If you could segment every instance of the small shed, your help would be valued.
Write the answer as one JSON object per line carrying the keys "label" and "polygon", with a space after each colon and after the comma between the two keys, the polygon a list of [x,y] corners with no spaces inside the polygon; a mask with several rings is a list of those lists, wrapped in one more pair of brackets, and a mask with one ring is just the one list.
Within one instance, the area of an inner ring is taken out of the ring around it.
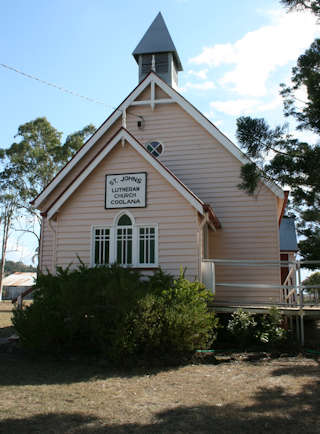
{"label": "small shed", "polygon": [[[11,300],[17,297],[22,293],[27,290],[34,285],[36,278],[37,272],[16,272],[4,278],[3,285],[3,300]],[[25,297],[25,299],[32,299],[32,292]]]}

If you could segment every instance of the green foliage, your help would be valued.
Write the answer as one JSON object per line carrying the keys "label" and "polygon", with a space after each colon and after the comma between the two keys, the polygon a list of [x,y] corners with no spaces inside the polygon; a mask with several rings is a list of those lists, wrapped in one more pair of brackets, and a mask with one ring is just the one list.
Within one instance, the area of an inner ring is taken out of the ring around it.
{"label": "green foliage", "polygon": [[227,327],[231,334],[238,339],[240,345],[244,348],[252,341],[255,332],[255,328],[257,324],[254,319],[253,315],[240,309],[232,314]]}
{"label": "green foliage", "polygon": [[266,344],[273,345],[285,340],[286,336],[286,331],[282,326],[282,319],[280,313],[276,307],[270,307],[268,314],[258,315],[254,315],[239,309],[232,314],[227,326],[227,329],[240,344],[242,348],[246,348],[251,344]]}
{"label": "green foliage", "polygon": [[[256,191],[259,184],[258,177],[275,180],[282,186],[290,189],[292,199],[290,212],[298,215],[298,229],[304,240],[299,243],[300,254],[306,260],[318,260],[320,256],[320,155],[320,144],[312,145],[298,140],[287,132],[287,125],[277,127],[273,129],[268,126],[264,119],[255,119],[247,116],[237,119],[237,137],[242,147],[253,162],[244,166],[240,174],[242,181],[238,186],[252,195]],[[297,65],[292,69],[291,86],[281,85],[285,116],[294,118],[298,130],[309,130],[319,135],[320,130],[320,39],[316,39],[311,45],[309,49],[297,59]],[[280,2],[290,10],[309,10],[320,18],[320,0],[283,0]],[[301,101],[296,95],[299,90],[306,91],[307,97],[305,101]],[[309,268],[316,268],[311,265],[304,265]]]}
{"label": "green foliage", "polygon": [[256,158],[260,159],[264,157],[264,153],[274,149],[275,144],[281,145],[285,131],[285,127],[276,127],[275,129],[271,129],[263,118],[257,119],[253,119],[248,116],[242,116],[236,120],[237,128],[237,138],[245,149],[249,157],[256,159]]}
{"label": "green foliage", "polygon": [[[38,226],[41,220],[39,213],[30,203],[43,189],[66,163],[74,152],[82,146],[87,137],[93,133],[95,129],[93,125],[88,125],[82,130],[68,136],[64,144],[61,143],[62,133],[58,131],[50,124],[46,118],[42,117],[26,123],[20,126],[16,135],[20,139],[7,148],[0,150],[0,162],[2,168],[0,172],[0,192],[2,208],[3,210],[4,197],[9,195],[12,199],[14,214],[24,216],[31,216],[31,220],[28,224],[25,218],[23,227],[19,231],[31,233],[40,241]],[[2,209],[0,210],[0,223],[6,232]],[[2,248],[4,258],[7,250]],[[14,216],[10,220],[11,225],[14,221]],[[35,220],[39,223],[37,227]]]}
{"label": "green foliage", "polygon": [[[312,145],[299,141],[287,133],[286,126],[271,129],[264,120],[247,117],[240,117],[237,122],[237,137],[242,147],[254,161],[243,166],[241,173],[242,182],[238,186],[252,195],[258,188],[259,178],[274,179],[283,187],[290,187],[291,199],[291,210],[299,216],[298,225],[299,232],[306,240],[299,244],[300,252],[305,260],[319,259],[320,245],[320,172],[319,168],[320,160],[320,144]],[[298,65],[293,71],[293,88],[282,89],[286,114],[294,117],[298,120],[300,129],[310,129],[316,133],[320,132],[320,89],[318,84],[320,80],[320,40],[316,40],[305,54],[298,59]],[[296,101],[294,94],[301,86],[306,86],[308,94],[308,100],[302,109],[295,106]]]}
{"label": "green foliage", "polygon": [[15,180],[16,188],[21,201],[29,201],[35,198],[67,161],[73,153],[81,147],[87,137],[93,133],[95,129],[92,125],[88,125],[82,130],[68,136],[64,144],[61,144],[62,133],[55,129],[44,116],[26,123],[20,126],[16,135],[20,140],[15,142],[8,148],[0,150],[0,157],[5,164],[5,169],[3,173],[7,180]]}
{"label": "green foliage", "polygon": [[286,336],[286,330],[282,326],[282,320],[281,315],[279,311],[276,307],[270,307],[268,314],[262,315],[258,318],[257,326],[258,325],[255,337],[259,343],[266,344],[276,344],[280,342],[285,340]]}
{"label": "green foliage", "polygon": [[30,265],[27,265],[20,261],[14,262],[16,261],[7,260],[5,263],[5,273],[6,275],[11,274],[17,272],[36,272],[37,270],[34,266]]}
{"label": "green foliage", "polygon": [[317,17],[320,17],[320,1],[318,0],[281,0],[281,3],[285,6],[290,10],[309,10],[314,13]]}
{"label": "green foliage", "polygon": [[[301,231],[307,238],[299,242],[299,250],[304,260],[313,261],[319,260],[320,256],[320,229],[315,228],[313,229],[308,228]],[[316,264],[309,264],[306,268],[313,269],[317,269],[319,266]]]}
{"label": "green foliage", "polygon": [[306,285],[320,285],[320,272],[317,272],[313,273],[307,278],[303,281],[303,284]]}
{"label": "green foliage", "polygon": [[256,164],[254,163],[246,163],[248,164],[244,164],[241,168],[241,177],[242,181],[243,182],[239,183],[238,188],[245,191],[250,195],[254,195],[254,194],[257,190],[258,185],[261,178],[261,174]]}
{"label": "green foliage", "polygon": [[[304,286],[305,285],[311,286],[316,285],[320,285],[320,272],[314,272],[307,278],[302,282]],[[310,288],[309,287],[308,292],[316,292],[320,293],[320,288]]]}
{"label": "green foliage", "polygon": [[208,311],[207,304],[212,295],[198,282],[191,282],[187,280],[181,275],[178,280],[174,281],[172,287],[159,293],[150,292],[140,301],[139,306],[138,314],[134,319],[134,325],[135,341],[137,345],[138,351],[148,355],[155,355],[159,351],[169,354],[180,354],[192,352],[198,349],[205,349],[209,348],[215,338],[215,333],[218,326],[218,320],[213,313]]}
{"label": "green foliage", "polygon": [[[292,69],[291,86],[281,85],[282,89],[281,93],[284,99],[285,116],[294,116],[298,123],[298,129],[308,129],[318,134],[320,133],[320,117],[319,113],[320,107],[320,91],[319,86],[320,76],[320,72],[319,68],[320,64],[320,39],[316,39],[306,51],[305,53],[298,58],[296,66]],[[301,100],[299,106],[297,106],[297,100],[294,93],[301,89],[306,89],[307,93],[307,97],[301,106]]]}
{"label": "green foliage", "polygon": [[198,282],[189,282],[181,276],[177,281],[160,270],[147,280],[136,271],[118,266],[88,268],[82,264],[76,270],[58,269],[57,276],[40,274],[35,285],[34,302],[28,307],[14,311],[13,323],[25,347],[32,351],[46,353],[80,352],[104,354],[109,360],[120,360],[138,356],[152,357],[169,354],[178,356],[199,348],[207,348],[214,338],[214,330],[218,323],[213,314],[208,312],[207,305],[210,295]]}

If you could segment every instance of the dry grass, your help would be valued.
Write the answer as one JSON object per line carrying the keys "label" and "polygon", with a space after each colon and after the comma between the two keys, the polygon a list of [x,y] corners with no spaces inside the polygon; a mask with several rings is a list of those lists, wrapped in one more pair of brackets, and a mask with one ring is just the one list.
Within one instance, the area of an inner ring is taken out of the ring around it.
{"label": "dry grass", "polygon": [[188,366],[162,370],[139,368],[130,371],[112,370],[100,361],[81,362],[77,360],[62,361],[44,360],[32,360],[26,357],[0,352],[0,433],[10,434],[23,433],[100,433],[132,433],[136,434],[159,433],[233,433],[320,433],[320,370],[318,358],[284,357],[276,359],[263,358],[256,361],[247,361],[239,355],[235,358],[221,357],[213,364]]}
{"label": "dry grass", "polygon": [[11,301],[3,301],[1,302],[0,303],[0,338],[8,337],[14,333],[13,327],[11,322],[12,310],[13,305],[12,305]]}

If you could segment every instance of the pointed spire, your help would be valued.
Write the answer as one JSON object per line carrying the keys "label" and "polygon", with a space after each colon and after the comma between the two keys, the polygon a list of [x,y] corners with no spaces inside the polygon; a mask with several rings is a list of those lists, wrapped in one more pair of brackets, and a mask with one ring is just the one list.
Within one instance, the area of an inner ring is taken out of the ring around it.
{"label": "pointed spire", "polygon": [[181,62],[178,54],[170,35],[162,15],[160,11],[135,49],[132,53],[136,60],[139,64],[139,55],[147,54],[162,53],[172,53],[175,61],[178,72],[183,70]]}

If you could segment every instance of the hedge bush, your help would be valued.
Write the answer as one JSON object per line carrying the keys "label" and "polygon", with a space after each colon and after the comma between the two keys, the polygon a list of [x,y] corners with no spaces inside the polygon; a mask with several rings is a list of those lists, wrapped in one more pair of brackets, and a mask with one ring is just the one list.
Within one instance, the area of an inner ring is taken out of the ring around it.
{"label": "hedge bush", "polygon": [[33,304],[21,310],[14,310],[13,322],[22,343],[28,349],[35,352],[58,354],[69,352],[102,354],[110,360],[119,360],[130,357],[143,356],[153,357],[160,354],[180,355],[201,348],[208,348],[214,339],[218,320],[207,310],[207,303],[211,295],[200,283],[187,281],[182,274],[177,280],[160,270],[148,278],[143,277],[138,271],[116,265],[101,267],[89,268],[82,264],[76,270],[57,268],[57,275],[47,274],[40,274],[36,281]]}
{"label": "hedge bush", "polygon": [[251,344],[263,344],[274,345],[285,341],[287,337],[287,331],[283,328],[281,315],[279,311],[276,307],[271,307],[267,314],[252,314],[239,309],[232,314],[227,326],[228,330],[234,338],[235,338],[242,348],[246,348]]}

